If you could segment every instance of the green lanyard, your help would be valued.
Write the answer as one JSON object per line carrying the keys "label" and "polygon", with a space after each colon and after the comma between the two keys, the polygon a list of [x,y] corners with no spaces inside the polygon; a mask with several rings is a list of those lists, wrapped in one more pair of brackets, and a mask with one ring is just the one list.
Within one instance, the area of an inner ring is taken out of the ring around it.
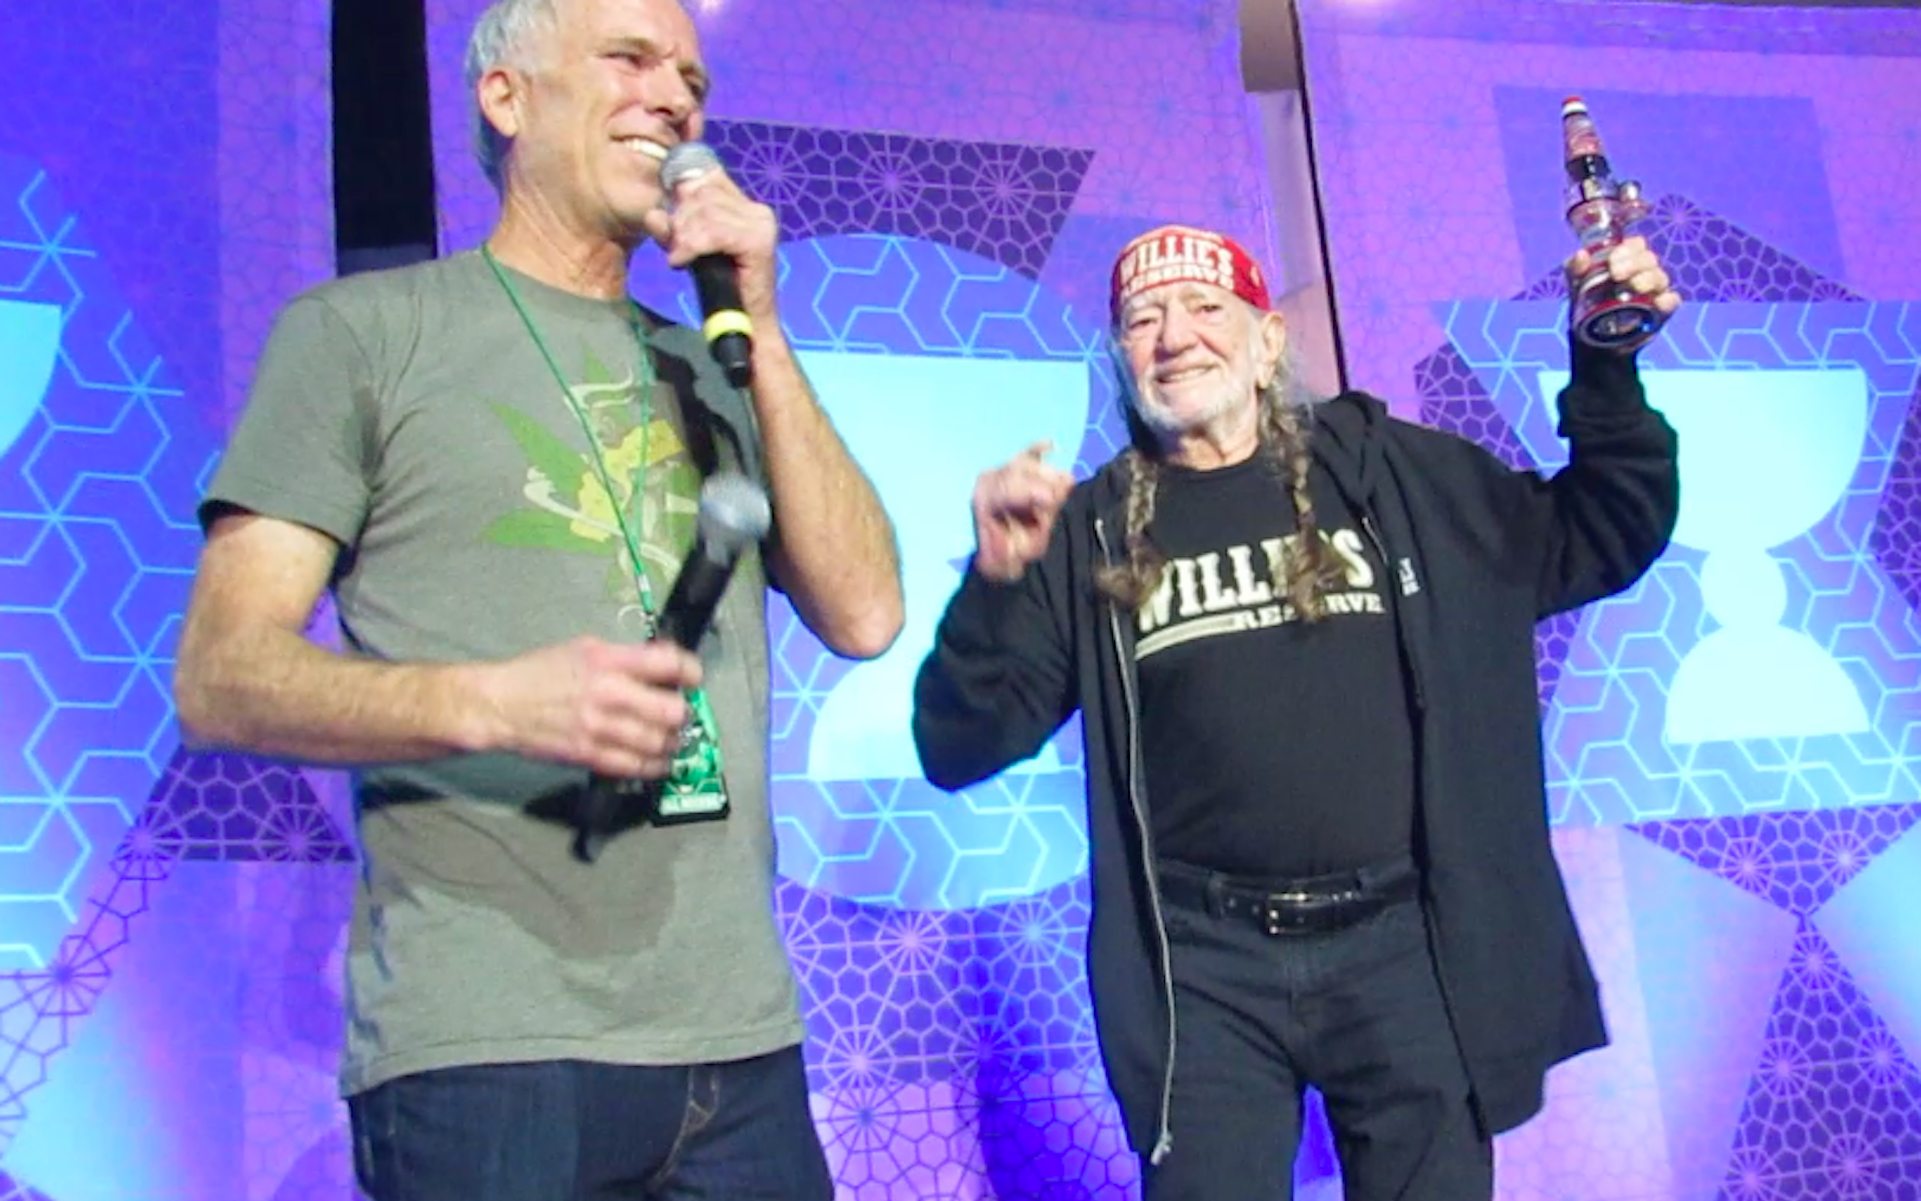
{"label": "green lanyard", "polygon": [[[654,820],[663,823],[724,818],[729,809],[723,778],[717,722],[703,687],[689,690],[690,715],[671,771],[655,804]],[[650,637],[658,630],[658,612],[637,537],[604,459],[598,436],[512,282],[485,243],[480,251],[544,359],[569,409],[581,426],[600,482],[605,491],[623,539],[635,578]],[[652,397],[657,381],[637,311],[633,324],[637,345],[641,441],[638,470],[629,497],[644,505],[649,471],[648,445],[653,417]]]}
{"label": "green lanyard", "polygon": [[[515,287],[489,248],[484,243],[480,251],[514,308],[554,378],[569,409],[579,423],[588,446],[597,475],[607,495],[630,560],[643,610],[648,620],[648,636],[653,636],[658,614],[638,539],[628,521],[625,509],[604,459],[599,439]],[[652,402],[656,379],[637,312],[633,324],[638,350],[637,387],[639,391],[641,441],[638,474],[632,486],[632,495],[643,503],[649,466],[648,445],[653,415]]]}

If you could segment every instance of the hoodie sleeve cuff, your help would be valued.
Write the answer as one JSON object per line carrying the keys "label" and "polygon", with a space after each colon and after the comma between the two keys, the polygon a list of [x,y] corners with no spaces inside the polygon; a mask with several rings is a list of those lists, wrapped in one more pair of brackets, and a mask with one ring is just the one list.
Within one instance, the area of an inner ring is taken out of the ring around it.
{"label": "hoodie sleeve cuff", "polygon": [[1003,583],[992,580],[980,573],[970,559],[955,597],[950,604],[949,621],[949,639],[960,646],[971,649],[987,648],[997,644],[1000,631],[1024,602],[1024,579]]}
{"label": "hoodie sleeve cuff", "polygon": [[1634,413],[1646,408],[1645,392],[1639,377],[1637,351],[1624,354],[1592,347],[1570,338],[1571,383],[1563,404],[1569,414],[1577,411],[1582,416],[1599,416]]}

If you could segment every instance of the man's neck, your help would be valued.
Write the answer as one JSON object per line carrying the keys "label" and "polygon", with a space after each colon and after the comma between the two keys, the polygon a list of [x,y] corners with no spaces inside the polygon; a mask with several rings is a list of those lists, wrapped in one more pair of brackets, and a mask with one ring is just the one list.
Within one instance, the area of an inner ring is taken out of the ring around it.
{"label": "man's neck", "polygon": [[603,237],[587,236],[566,226],[550,208],[509,197],[503,206],[501,216],[486,244],[498,261],[553,288],[596,299],[621,299],[627,295],[627,277],[633,246]]}
{"label": "man's neck", "polygon": [[1202,429],[1178,433],[1163,442],[1164,458],[1172,464],[1192,470],[1204,471],[1228,467],[1245,461],[1255,454],[1260,445],[1258,411],[1250,411],[1225,417]]}

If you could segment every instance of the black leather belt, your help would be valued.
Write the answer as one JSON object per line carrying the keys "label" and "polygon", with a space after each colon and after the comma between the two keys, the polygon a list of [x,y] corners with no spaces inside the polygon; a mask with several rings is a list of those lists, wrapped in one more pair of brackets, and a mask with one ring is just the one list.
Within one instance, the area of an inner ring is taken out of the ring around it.
{"label": "black leather belt", "polygon": [[1163,897],[1170,904],[1252,924],[1270,936],[1324,933],[1352,927],[1392,906],[1414,900],[1419,894],[1419,873],[1410,860],[1400,861],[1347,872],[1292,881],[1250,881],[1177,863],[1163,863],[1158,873]]}

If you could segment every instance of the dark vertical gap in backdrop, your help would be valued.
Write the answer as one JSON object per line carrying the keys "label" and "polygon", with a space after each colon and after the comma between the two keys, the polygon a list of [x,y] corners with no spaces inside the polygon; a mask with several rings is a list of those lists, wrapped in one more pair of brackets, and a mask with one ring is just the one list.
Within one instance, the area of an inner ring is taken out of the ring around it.
{"label": "dark vertical gap in backdrop", "polygon": [[332,0],[333,172],[336,226],[336,263],[339,274],[434,257],[436,249],[436,221],[424,0]]}
{"label": "dark vertical gap in backdrop", "polygon": [[1302,107],[1302,121],[1315,206],[1315,216],[1327,293],[1335,362],[1340,387],[1344,391],[1349,385],[1350,376],[1343,337],[1337,275],[1328,235],[1324,188],[1318,153],[1313,108],[1313,80],[1308,72],[1304,32],[1299,11],[1299,0],[1288,0],[1285,7],[1293,29],[1293,46]]}

